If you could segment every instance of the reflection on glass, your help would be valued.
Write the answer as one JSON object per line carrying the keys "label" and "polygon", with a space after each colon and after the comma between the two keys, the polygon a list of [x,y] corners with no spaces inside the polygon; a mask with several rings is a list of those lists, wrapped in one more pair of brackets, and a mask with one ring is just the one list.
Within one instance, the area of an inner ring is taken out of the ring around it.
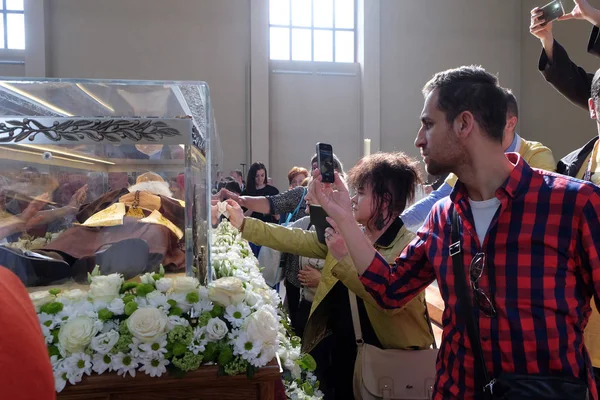
{"label": "reflection on glass", "polygon": [[307,29],[292,29],[292,60],[299,61],[311,61],[311,52],[312,48],[311,43],[311,30]]}
{"label": "reflection on glass", "polygon": [[355,61],[354,35],[354,31],[336,31],[335,36],[336,36],[335,49],[335,62],[347,62],[351,63]]}
{"label": "reflection on glass", "polygon": [[270,27],[270,59],[279,60],[290,60],[290,41],[289,37],[290,33],[290,29],[286,28]]}
{"label": "reflection on glass", "polygon": [[333,62],[333,32],[329,30],[314,30],[314,61],[329,62]]}
{"label": "reflection on glass", "polygon": [[345,29],[354,29],[354,0],[335,0],[335,27]]}
{"label": "reflection on glass", "polygon": [[292,25],[295,27],[311,27],[311,0],[292,0]]}
{"label": "reflection on glass", "polygon": [[290,25],[290,17],[289,0],[270,0],[269,14],[270,24],[275,25]]}
{"label": "reflection on glass", "polygon": [[24,14],[7,14],[7,22],[8,40],[7,47],[10,49],[25,49],[25,37],[24,18]]}
{"label": "reflection on glass", "polygon": [[313,5],[313,15],[314,27],[327,28],[333,28],[333,0],[314,0]]}

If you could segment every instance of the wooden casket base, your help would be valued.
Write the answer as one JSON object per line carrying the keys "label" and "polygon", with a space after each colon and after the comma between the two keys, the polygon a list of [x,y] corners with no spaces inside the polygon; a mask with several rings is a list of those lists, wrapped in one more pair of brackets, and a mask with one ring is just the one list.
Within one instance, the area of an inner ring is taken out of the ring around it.
{"label": "wooden casket base", "polygon": [[246,375],[230,376],[217,376],[218,366],[205,366],[195,371],[187,373],[183,378],[177,378],[165,375],[159,378],[152,378],[142,372],[137,371],[136,378],[129,377],[123,378],[114,373],[94,374],[90,376],[85,376],[81,382],[75,385],[68,384],[62,392],[57,395],[57,400],[156,400],[160,399],[179,400],[243,400],[251,399],[274,400],[275,383],[281,379],[279,364],[274,360],[255,374],[252,379],[248,379]]}

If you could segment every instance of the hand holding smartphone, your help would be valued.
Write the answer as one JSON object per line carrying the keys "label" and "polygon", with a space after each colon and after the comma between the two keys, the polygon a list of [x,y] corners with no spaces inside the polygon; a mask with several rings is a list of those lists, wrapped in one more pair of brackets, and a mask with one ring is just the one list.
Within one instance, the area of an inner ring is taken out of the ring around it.
{"label": "hand holding smartphone", "polygon": [[326,217],[328,216],[325,210],[321,206],[313,205],[309,205],[310,222],[315,228],[317,235],[318,241],[324,244],[326,243],[325,238],[325,229],[332,226],[327,222]]}
{"label": "hand holding smartphone", "polygon": [[316,146],[317,160],[319,169],[321,174],[323,183],[334,183],[334,169],[333,154],[332,145],[318,142]]}

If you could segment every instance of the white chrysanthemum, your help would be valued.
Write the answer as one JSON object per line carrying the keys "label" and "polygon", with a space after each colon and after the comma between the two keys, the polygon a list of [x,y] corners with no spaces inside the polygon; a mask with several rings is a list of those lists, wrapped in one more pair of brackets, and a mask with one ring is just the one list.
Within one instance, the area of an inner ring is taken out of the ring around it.
{"label": "white chrysanthemum", "polygon": [[166,366],[171,362],[163,357],[164,358],[155,358],[144,360],[142,360],[142,366],[139,371],[143,371],[148,375],[152,377],[159,377],[166,372]]}
{"label": "white chrysanthemum", "polygon": [[268,364],[274,357],[275,359],[276,351],[276,346],[263,346],[260,353],[255,361],[257,363],[253,364],[253,365],[260,368]]}
{"label": "white chrysanthemum", "polygon": [[175,326],[182,326],[187,327],[190,325],[188,320],[179,316],[170,316],[169,318],[168,316],[167,329],[168,331],[172,330]]}
{"label": "white chrysanthemum", "polygon": [[167,351],[166,347],[167,343],[166,335],[164,335],[155,342],[153,343],[144,343],[139,345],[140,353],[140,358],[146,360],[150,359],[163,358]]}
{"label": "white chrysanthemum", "polygon": [[122,353],[118,353],[113,355],[111,365],[112,370],[116,370],[118,375],[124,377],[128,374],[134,378],[136,374],[136,369],[138,366],[138,360],[131,355]]}
{"label": "white chrysanthemum", "polygon": [[206,349],[206,348],[205,344],[198,344],[195,342],[194,342],[188,346],[187,349],[190,351],[195,355],[197,355],[204,352]]}
{"label": "white chrysanthemum", "polygon": [[168,300],[167,296],[159,291],[153,291],[146,296],[146,299],[148,303],[151,307],[157,308],[161,308],[167,312],[170,308],[170,304],[168,304]]}
{"label": "white chrysanthemum", "polygon": [[244,331],[240,331],[233,343],[234,351],[233,349],[234,355],[239,355],[253,365],[257,364],[256,363],[256,359],[262,349],[263,343],[259,341],[252,341]]}
{"label": "white chrysanthemum", "polygon": [[225,318],[231,323],[234,328],[238,328],[242,326],[246,318],[250,314],[251,310],[245,303],[239,303],[235,305],[230,305],[226,307],[225,312]]}
{"label": "white chrysanthemum", "polygon": [[40,313],[39,315],[38,313],[38,317],[40,324],[45,326],[50,329],[54,329],[56,325],[55,316],[51,314],[44,313]]}
{"label": "white chrysanthemum", "polygon": [[181,309],[184,313],[189,311],[192,307],[192,305],[187,302],[186,299],[187,293],[178,293],[172,292],[167,295],[167,299],[173,300],[177,303],[177,307],[181,308]]}
{"label": "white chrysanthemum", "polygon": [[61,368],[60,369],[56,369],[53,371],[55,386],[55,391],[59,393],[65,388],[67,380],[67,374],[65,370]]}
{"label": "white chrysanthemum", "polygon": [[108,370],[109,372],[112,371],[111,365],[112,363],[112,356],[109,354],[103,354],[95,353],[92,360],[93,365],[92,370],[98,374],[101,374]]}
{"label": "white chrysanthemum", "polygon": [[132,343],[128,345],[129,349],[131,350],[129,354],[135,358],[140,358],[140,356],[143,351],[140,347],[143,342],[134,336],[132,339]]}
{"label": "white chrysanthemum", "polygon": [[155,284],[157,289],[162,292],[165,293],[170,290],[171,286],[172,286],[173,280],[172,278],[163,278],[165,277],[158,279]]}
{"label": "white chrysanthemum", "polygon": [[110,303],[107,308],[110,312],[111,312],[116,316],[125,314],[124,313],[124,309],[125,305],[122,299],[120,298],[114,298]]}
{"label": "white chrysanthemum", "polygon": [[66,378],[71,384],[75,384],[81,381],[84,374],[91,375],[92,368],[91,357],[84,353],[75,353],[71,355],[71,356],[64,360],[63,367],[66,373]]}
{"label": "white chrysanthemum", "polygon": [[201,314],[205,312],[209,312],[213,310],[214,306],[212,302],[211,301],[206,299],[203,299],[193,305],[193,309],[197,312],[195,313]]}

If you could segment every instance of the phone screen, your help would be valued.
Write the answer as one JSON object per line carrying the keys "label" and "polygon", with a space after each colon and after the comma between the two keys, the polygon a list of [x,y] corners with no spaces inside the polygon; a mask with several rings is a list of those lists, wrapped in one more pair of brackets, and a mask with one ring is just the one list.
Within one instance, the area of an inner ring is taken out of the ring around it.
{"label": "phone screen", "polygon": [[332,146],[328,144],[318,143],[317,148],[318,160],[319,168],[322,178],[322,182],[329,183],[334,183],[334,167]]}
{"label": "phone screen", "polygon": [[561,2],[559,0],[555,0],[541,8],[543,14],[544,24],[551,22],[564,15],[564,9]]}

